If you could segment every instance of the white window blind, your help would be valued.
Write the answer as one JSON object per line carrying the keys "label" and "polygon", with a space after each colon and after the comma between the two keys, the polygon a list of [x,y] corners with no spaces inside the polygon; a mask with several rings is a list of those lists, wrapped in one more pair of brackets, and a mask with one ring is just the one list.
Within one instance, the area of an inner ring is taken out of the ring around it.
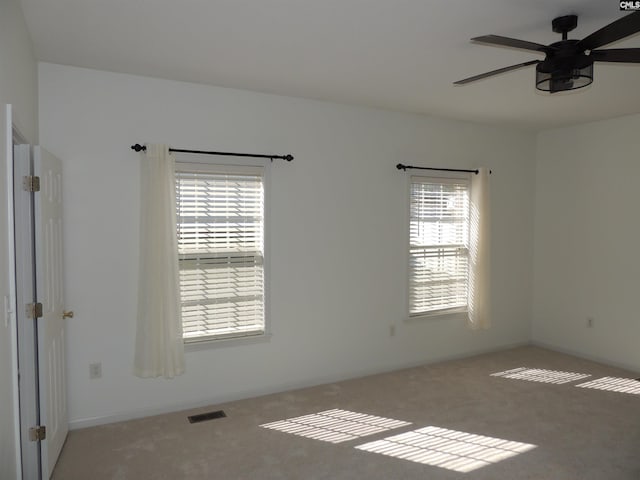
{"label": "white window blind", "polygon": [[455,309],[463,309],[467,306],[468,276],[469,202],[469,183],[462,179],[453,179],[418,177],[411,177],[410,198],[410,260],[409,315],[414,316]]}
{"label": "white window blind", "polygon": [[239,337],[261,334],[265,332],[264,303],[264,186],[262,169],[255,167],[235,167],[231,170],[207,171],[201,166],[197,171],[181,170],[179,165],[176,172],[178,238],[183,334],[186,342],[229,337]]}

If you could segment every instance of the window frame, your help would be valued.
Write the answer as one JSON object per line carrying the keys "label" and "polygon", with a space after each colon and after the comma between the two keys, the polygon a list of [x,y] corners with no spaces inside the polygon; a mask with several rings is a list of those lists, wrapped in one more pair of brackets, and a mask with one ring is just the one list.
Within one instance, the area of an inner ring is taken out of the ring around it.
{"label": "window frame", "polygon": [[[411,189],[414,178],[418,178],[436,183],[466,183],[469,199],[467,215],[470,216],[471,180],[470,175],[464,172],[438,172],[434,171],[426,175],[406,175],[406,184],[405,233],[406,237],[405,244],[405,321],[408,322],[446,317],[466,315],[468,312],[468,297],[465,306],[453,307],[430,311],[424,311],[417,313],[411,313],[411,232]],[[469,254],[470,225],[468,225],[467,236],[467,258]],[[467,269],[467,290],[468,292],[470,271]]]}
{"label": "window frame", "polygon": [[[243,158],[241,163],[232,157],[211,157],[210,155],[181,153],[175,152],[175,172],[185,172],[219,174],[247,173],[252,169],[260,169],[263,183],[263,296],[264,328],[262,333],[254,333],[243,335],[228,335],[182,338],[186,351],[195,351],[220,346],[231,346],[266,342],[270,340],[272,334],[271,327],[270,302],[270,257],[269,253],[270,223],[270,165],[258,159]],[[179,217],[178,212],[176,212],[177,220]]]}

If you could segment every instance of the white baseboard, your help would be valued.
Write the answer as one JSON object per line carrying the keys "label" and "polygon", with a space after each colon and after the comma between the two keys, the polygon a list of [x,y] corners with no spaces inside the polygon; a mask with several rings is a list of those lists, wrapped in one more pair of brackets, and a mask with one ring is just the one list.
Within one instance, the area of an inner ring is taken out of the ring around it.
{"label": "white baseboard", "polygon": [[612,361],[606,358],[588,354],[575,350],[569,349],[544,342],[531,340],[530,345],[565,354],[591,361],[617,368],[629,371],[633,375],[637,376],[640,371],[640,367],[636,365],[627,364],[623,362]]}
{"label": "white baseboard", "polygon": [[271,388],[244,391],[238,394],[217,396],[190,402],[134,410],[111,415],[73,420],[69,422],[69,430],[74,430],[152,416],[170,413],[213,405],[217,405],[240,400],[305,388],[379,374],[387,373],[393,371],[473,357],[479,355],[501,351],[530,345],[530,342],[518,342],[489,348],[474,350],[458,354],[440,357],[436,359],[405,364],[398,364],[386,369],[377,369],[365,370],[342,376],[332,376],[315,378],[308,381],[276,385]]}

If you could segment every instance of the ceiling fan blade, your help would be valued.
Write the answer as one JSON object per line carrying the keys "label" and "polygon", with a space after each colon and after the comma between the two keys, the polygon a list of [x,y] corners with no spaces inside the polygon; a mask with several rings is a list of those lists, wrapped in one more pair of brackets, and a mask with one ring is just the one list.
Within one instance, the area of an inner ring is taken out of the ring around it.
{"label": "ceiling fan blade", "polygon": [[539,60],[533,60],[527,62],[502,68],[481,74],[470,77],[459,81],[453,82],[456,85],[461,85],[489,77],[521,68],[527,66],[542,62]]}
{"label": "ceiling fan blade", "polygon": [[493,45],[509,47],[541,52],[545,53],[554,50],[554,48],[532,42],[495,35],[486,35],[483,36],[472,38],[471,41]]}
{"label": "ceiling fan blade", "polygon": [[605,62],[640,63],[640,48],[629,48],[627,49],[614,49],[592,50],[590,54],[594,61]]}
{"label": "ceiling fan blade", "polygon": [[640,12],[634,12],[615,21],[609,24],[578,42],[577,46],[583,50],[592,50],[611,43],[631,35],[640,31]]}

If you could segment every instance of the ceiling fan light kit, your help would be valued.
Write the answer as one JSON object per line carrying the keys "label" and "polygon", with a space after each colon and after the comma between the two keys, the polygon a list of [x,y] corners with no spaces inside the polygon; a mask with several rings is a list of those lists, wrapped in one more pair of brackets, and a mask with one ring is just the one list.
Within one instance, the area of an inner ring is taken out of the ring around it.
{"label": "ceiling fan light kit", "polygon": [[542,63],[536,66],[536,89],[552,93],[561,91],[572,90],[588,86],[593,82],[593,61],[590,64],[584,67],[580,68],[560,69],[547,72],[542,71],[541,67]]}
{"label": "ceiling fan light kit", "polygon": [[552,31],[562,34],[562,40],[546,46],[541,44],[495,35],[490,35],[473,38],[472,41],[491,45],[518,48],[546,54],[544,60],[533,60],[495,70],[454,82],[457,86],[531,65],[536,65],[536,89],[543,91],[553,93],[586,87],[593,82],[594,75],[593,68],[594,62],[640,63],[640,48],[596,50],[598,48],[634,34],[640,31],[640,12],[635,12],[613,22],[581,40],[568,39],[568,33],[577,27],[577,15],[567,15],[552,20]]}

